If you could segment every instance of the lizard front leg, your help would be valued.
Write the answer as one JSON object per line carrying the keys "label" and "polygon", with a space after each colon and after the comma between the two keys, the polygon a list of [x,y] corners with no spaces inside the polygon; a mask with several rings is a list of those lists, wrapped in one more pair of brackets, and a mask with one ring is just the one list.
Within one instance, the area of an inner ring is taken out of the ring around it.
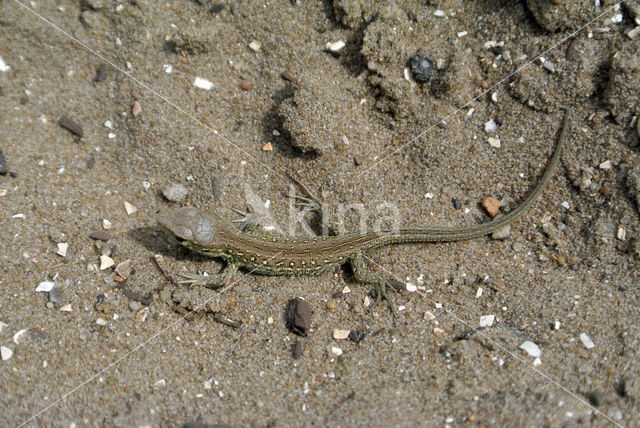
{"label": "lizard front leg", "polygon": [[218,291],[223,292],[228,288],[233,277],[238,270],[238,266],[233,263],[228,263],[219,273],[210,275],[190,274],[181,274],[182,280],[178,282],[181,284],[203,286],[214,289],[221,289]]}
{"label": "lizard front leg", "polygon": [[388,297],[386,293],[386,288],[387,282],[382,275],[369,269],[366,265],[363,255],[360,253],[354,256],[348,261],[351,266],[354,277],[357,281],[367,284],[370,284],[374,286],[375,294],[375,299],[371,307],[372,307],[381,299],[386,301],[391,311],[395,314],[395,306],[391,300]]}

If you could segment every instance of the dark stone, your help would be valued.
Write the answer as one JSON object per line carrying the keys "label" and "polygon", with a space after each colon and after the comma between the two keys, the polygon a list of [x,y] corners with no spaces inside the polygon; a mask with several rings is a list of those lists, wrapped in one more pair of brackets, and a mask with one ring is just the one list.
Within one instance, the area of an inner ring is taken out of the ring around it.
{"label": "dark stone", "polygon": [[103,231],[99,230],[101,231],[97,231],[90,233],[89,237],[94,240],[107,241],[110,239],[110,233],[107,231]]}
{"label": "dark stone", "polygon": [[0,175],[6,175],[8,172],[7,166],[6,164],[6,160],[2,151],[0,149]]}
{"label": "dark stone", "polygon": [[416,81],[422,83],[428,83],[434,78],[435,74],[435,70],[433,61],[428,57],[421,52],[417,52],[415,55],[409,58],[409,63],[411,70],[413,76]]}
{"label": "dark stone", "polygon": [[225,7],[225,5],[221,3],[211,6],[211,7],[209,10],[210,13],[215,14],[216,14],[222,11]]}
{"label": "dark stone", "polygon": [[299,359],[302,355],[302,344],[301,340],[297,339],[296,339],[293,350],[293,358],[295,359]]}
{"label": "dark stone", "polygon": [[602,406],[605,402],[605,398],[604,393],[598,390],[595,390],[586,395],[589,401],[594,407],[598,407]]}
{"label": "dark stone", "polygon": [[106,67],[104,64],[100,64],[96,72],[95,79],[93,79],[97,82],[100,82],[105,80],[106,78]]}
{"label": "dark stone", "polygon": [[311,309],[308,303],[302,298],[299,297],[294,299],[290,300],[288,308],[288,322],[291,329],[295,334],[306,337],[311,325]]}
{"label": "dark stone", "polygon": [[461,209],[462,205],[461,201],[455,198],[454,197],[453,202],[454,209],[458,210]]}
{"label": "dark stone", "polygon": [[58,121],[58,125],[66,129],[77,136],[82,138],[84,134],[84,130],[83,130],[82,126],[72,119],[62,115]]}
{"label": "dark stone", "polygon": [[352,341],[356,343],[360,343],[366,337],[366,333],[353,329],[355,330],[350,330],[348,338]]}

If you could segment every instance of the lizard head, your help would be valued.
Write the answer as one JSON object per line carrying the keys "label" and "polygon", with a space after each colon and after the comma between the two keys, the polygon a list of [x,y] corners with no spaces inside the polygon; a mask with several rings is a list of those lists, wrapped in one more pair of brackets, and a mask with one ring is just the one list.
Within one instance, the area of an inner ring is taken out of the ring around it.
{"label": "lizard head", "polygon": [[158,215],[156,220],[160,227],[177,240],[182,245],[188,248],[196,250],[202,247],[211,246],[214,241],[218,220],[214,215],[205,213],[193,207],[184,207],[176,210],[163,212]]}

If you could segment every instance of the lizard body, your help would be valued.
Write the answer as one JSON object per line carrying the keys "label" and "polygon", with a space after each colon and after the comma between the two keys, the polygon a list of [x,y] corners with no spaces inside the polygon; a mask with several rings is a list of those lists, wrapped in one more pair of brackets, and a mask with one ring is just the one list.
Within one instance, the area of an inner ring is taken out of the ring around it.
{"label": "lizard body", "polygon": [[386,298],[385,287],[386,282],[381,275],[367,269],[364,263],[363,254],[370,250],[392,244],[458,241],[475,238],[488,234],[514,222],[526,212],[540,194],[556,168],[565,139],[568,125],[568,113],[565,113],[561,130],[552,156],[539,182],[519,206],[510,212],[487,223],[454,228],[444,227],[421,227],[353,233],[336,236],[296,237],[283,237],[243,232],[233,227],[213,213],[206,213],[194,207],[186,207],[160,214],[157,218],[158,224],[182,245],[197,253],[224,260],[227,265],[220,273],[208,276],[200,275],[185,275],[188,283],[216,287],[227,285],[240,266],[254,273],[264,275],[311,276],[329,272],[337,266],[347,263],[351,265],[356,280],[375,285],[378,298]]}

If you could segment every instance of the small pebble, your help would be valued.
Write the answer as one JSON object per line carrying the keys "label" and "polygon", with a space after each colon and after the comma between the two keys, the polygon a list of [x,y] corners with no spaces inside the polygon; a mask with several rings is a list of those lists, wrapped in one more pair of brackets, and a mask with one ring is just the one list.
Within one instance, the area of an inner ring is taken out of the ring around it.
{"label": "small pebble", "polygon": [[333,53],[337,53],[346,46],[345,42],[341,40],[338,40],[340,41],[326,43],[325,47],[329,52]]}
{"label": "small pebble", "polygon": [[308,303],[302,298],[297,296],[297,298],[290,300],[288,308],[288,320],[289,326],[294,333],[302,336],[306,336],[311,326],[311,309]]}
{"label": "small pebble", "polygon": [[507,225],[502,228],[497,230],[492,233],[492,239],[496,240],[500,240],[508,238],[510,235],[511,229],[511,225]]}
{"label": "small pebble", "polygon": [[528,353],[531,356],[535,358],[543,356],[542,355],[542,351],[537,344],[534,343],[530,341],[525,341],[518,347]]}
{"label": "small pebble", "polygon": [[555,68],[554,64],[550,61],[549,62],[548,60],[543,63],[543,67],[549,71],[549,72],[553,73],[555,72]]}
{"label": "small pebble", "polygon": [[495,319],[495,315],[485,315],[480,317],[479,326],[482,327],[488,327],[492,326]]}
{"label": "small pebble", "polygon": [[37,292],[50,292],[53,288],[55,285],[55,283],[48,281],[44,281],[39,284],[35,290]]}
{"label": "small pebble", "polygon": [[337,347],[332,347],[331,349],[333,354],[336,354],[334,355],[339,356],[343,354],[343,352],[341,348]]}
{"label": "small pebble", "polygon": [[609,197],[611,194],[611,189],[605,184],[604,183],[601,187],[600,191],[601,195],[605,197]]}
{"label": "small pebble", "polygon": [[348,338],[350,331],[350,330],[339,329],[335,329],[333,332],[333,338],[337,340],[343,340]]}
{"label": "small pebble", "polygon": [[594,343],[586,333],[581,333],[579,337],[580,337],[581,342],[582,342],[586,349],[591,349],[595,347],[595,345]]}
{"label": "small pebble", "polygon": [[96,74],[94,79],[96,82],[100,82],[105,80],[106,78],[106,73],[107,69],[105,64],[100,64],[96,70]]}
{"label": "small pebble", "polygon": [[261,44],[261,43],[255,40],[254,40],[249,44],[249,48],[256,53],[260,51],[262,45]]}
{"label": "small pebble", "polygon": [[185,186],[179,183],[171,183],[163,188],[162,192],[164,197],[169,201],[178,202],[182,201],[187,195],[188,191]]}
{"label": "small pebble", "polygon": [[492,102],[497,103],[498,103],[498,96],[497,92],[493,92],[491,96],[491,98]]}
{"label": "small pebble", "polygon": [[127,215],[130,215],[136,212],[137,212],[137,208],[133,205],[130,203],[126,201],[124,201],[124,205]]}
{"label": "small pebble", "polygon": [[611,163],[610,159],[599,164],[599,168],[603,170],[608,170],[612,168],[612,161]]}
{"label": "small pebble", "polygon": [[348,338],[352,341],[356,343],[360,343],[366,336],[366,333],[354,329],[349,332]]}
{"label": "small pebble", "polygon": [[163,64],[163,72],[167,74],[168,74],[172,73],[173,69],[173,66],[170,64]]}
{"label": "small pebble", "polygon": [[75,121],[63,115],[58,119],[58,125],[76,135],[82,138],[84,135],[84,131],[81,125]]}
{"label": "small pebble", "polygon": [[587,396],[587,397],[589,401],[593,406],[598,407],[602,406],[605,402],[605,398],[603,393],[598,390],[597,390],[590,392]]}
{"label": "small pebble", "polygon": [[129,304],[129,306],[130,310],[134,312],[138,311],[141,307],[141,305],[139,302],[135,301],[131,301]]}
{"label": "small pebble", "polygon": [[107,323],[103,318],[99,318],[97,319],[96,320],[96,324],[101,326],[105,326]]}
{"label": "small pebble", "polygon": [[271,142],[267,142],[262,148],[263,151],[271,151],[273,150],[273,146],[272,146]]}
{"label": "small pebble", "polygon": [[53,287],[49,293],[49,301],[52,303],[59,303],[63,300],[64,294],[62,287],[56,287]]}
{"label": "small pebble", "polygon": [[127,260],[123,262],[118,264],[115,269],[115,272],[123,278],[125,279],[129,277],[131,275],[132,271],[131,265],[131,261],[132,260],[128,259]]}
{"label": "small pebble", "polygon": [[91,233],[90,232],[89,237],[92,239],[107,242],[110,238],[110,233],[106,231],[95,231]]}
{"label": "small pebble", "polygon": [[110,257],[106,255],[101,255],[100,258],[100,270],[104,270],[110,267],[115,265],[115,264],[114,260]]}
{"label": "small pebble", "polygon": [[203,78],[197,77],[196,77],[193,84],[195,87],[206,90],[211,90],[214,86],[212,82]]}
{"label": "small pebble", "polygon": [[627,32],[626,34],[629,39],[633,39],[639,35],[640,35],[640,26],[638,26],[633,29]]}
{"label": "small pebble", "polygon": [[411,283],[407,282],[405,285],[405,288],[407,292],[416,292],[417,290],[417,286]]}
{"label": "small pebble", "polygon": [[444,330],[441,328],[437,327],[433,329],[433,334],[436,335],[440,335],[444,333]]}
{"label": "small pebble", "polygon": [[22,342],[22,337],[27,331],[27,329],[22,329],[20,330],[14,334],[12,339],[15,344],[20,344],[21,340]]}
{"label": "small pebble", "polygon": [[435,75],[434,64],[432,60],[427,56],[420,52],[418,52],[413,56],[409,58],[409,63],[413,77],[417,82],[423,83],[427,83],[431,81]]}
{"label": "small pebble", "polygon": [[496,148],[500,148],[501,146],[501,142],[499,138],[490,137],[488,138],[488,142],[492,147]]}
{"label": "small pebble", "polygon": [[282,79],[290,82],[294,82],[295,80],[295,79],[291,73],[287,71],[283,71],[280,76],[281,76]]}
{"label": "small pebble", "polygon": [[13,352],[10,348],[3,346],[1,346],[0,349],[0,356],[3,361],[7,361],[8,360],[12,357],[13,353]]}
{"label": "small pebble", "polygon": [[482,206],[491,217],[495,217],[500,211],[501,204],[500,201],[495,198],[491,197],[486,197],[482,202]]}
{"label": "small pebble", "polygon": [[455,198],[454,198],[452,202],[453,202],[454,209],[457,210],[461,209],[462,205],[461,201]]}
{"label": "small pebble", "polygon": [[0,149],[0,175],[5,175],[8,173],[8,169],[6,164],[6,160],[4,155],[2,151]]}
{"label": "small pebble", "polygon": [[618,227],[616,235],[617,239],[621,241],[625,241],[626,239],[626,230],[622,227]]}
{"label": "small pebble", "polygon": [[293,356],[294,359],[299,359],[302,355],[303,351],[302,346],[302,341],[297,338],[294,345]]}
{"label": "small pebble", "polygon": [[485,123],[485,132],[493,132],[497,129],[497,125],[494,119],[491,119],[491,120]]}
{"label": "small pebble", "polygon": [[461,32],[457,32],[457,37],[460,38],[464,37],[468,35],[468,32],[466,31],[459,31]]}
{"label": "small pebble", "polygon": [[65,312],[72,312],[72,309],[71,304],[67,304],[65,305],[60,307],[60,311]]}
{"label": "small pebble", "polygon": [[331,299],[333,298],[327,300],[326,305],[325,305],[327,310],[332,311],[336,309],[336,303],[335,299]]}
{"label": "small pebble", "polygon": [[240,85],[241,89],[246,90],[244,91],[248,91],[250,90],[252,86],[251,82],[247,80],[243,80]]}
{"label": "small pebble", "polygon": [[216,14],[220,12],[224,9],[225,5],[222,3],[217,3],[219,4],[215,4],[210,7],[209,12],[213,14]]}
{"label": "small pebble", "polygon": [[103,229],[108,230],[112,228],[112,224],[109,220],[105,219],[103,219],[102,223]]}
{"label": "small pebble", "polygon": [[437,17],[443,17],[445,16],[445,12],[441,10],[438,10],[434,11],[433,15]]}
{"label": "small pebble", "polygon": [[57,243],[57,249],[56,254],[61,255],[59,256],[65,257],[67,253],[68,247],[68,243],[61,242],[63,243]]}
{"label": "small pebble", "polygon": [[138,101],[134,101],[132,108],[132,114],[134,117],[139,115],[141,113],[142,109],[140,104]]}

